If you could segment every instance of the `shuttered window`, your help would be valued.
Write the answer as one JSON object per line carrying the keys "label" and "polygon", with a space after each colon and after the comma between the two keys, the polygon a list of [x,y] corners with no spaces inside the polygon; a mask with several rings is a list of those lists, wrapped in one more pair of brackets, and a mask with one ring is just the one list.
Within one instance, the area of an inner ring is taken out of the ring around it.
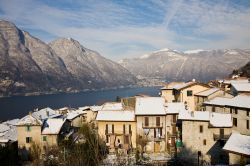
{"label": "shuttered window", "polygon": [[145,126],[149,126],[149,118],[148,117],[144,117],[145,125]]}
{"label": "shuttered window", "polygon": [[106,124],[106,128],[105,133],[108,134],[108,124]]}
{"label": "shuttered window", "polygon": [[129,134],[132,134],[131,125],[129,123]]}
{"label": "shuttered window", "polygon": [[200,133],[203,133],[203,127],[204,126],[200,125]]}
{"label": "shuttered window", "polygon": [[114,124],[112,124],[112,134],[114,134]]}
{"label": "shuttered window", "polygon": [[125,124],[123,124],[123,134],[125,134],[126,133],[125,128]]}
{"label": "shuttered window", "polygon": [[246,128],[249,129],[249,120],[247,120],[246,123]]}
{"label": "shuttered window", "polygon": [[160,117],[156,117],[156,126],[160,126]]}

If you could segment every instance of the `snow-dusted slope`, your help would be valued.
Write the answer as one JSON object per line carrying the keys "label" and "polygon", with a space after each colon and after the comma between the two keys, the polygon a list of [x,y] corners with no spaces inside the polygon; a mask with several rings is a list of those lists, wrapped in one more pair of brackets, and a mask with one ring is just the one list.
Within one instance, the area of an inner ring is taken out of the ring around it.
{"label": "snow-dusted slope", "polygon": [[190,50],[183,52],[178,51],[169,49],[165,49],[149,53],[144,55],[139,58],[129,59],[124,59],[118,62],[137,76],[147,77],[152,78],[159,78],[167,80],[167,81],[180,80],[186,81],[195,78],[201,81],[207,81],[211,79],[219,78],[227,76],[235,69],[246,64],[250,59],[250,50],[233,49],[221,50],[204,50],[200,49],[194,50]]}

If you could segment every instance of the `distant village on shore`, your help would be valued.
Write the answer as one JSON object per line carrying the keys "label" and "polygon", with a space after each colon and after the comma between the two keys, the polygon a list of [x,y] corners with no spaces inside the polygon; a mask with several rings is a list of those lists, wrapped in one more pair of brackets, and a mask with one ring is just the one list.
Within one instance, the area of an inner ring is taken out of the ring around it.
{"label": "distant village on shore", "polygon": [[[123,98],[119,98],[113,102],[107,102],[101,105],[85,106],[77,108],[68,108],[68,107],[57,109],[46,108],[39,110],[35,110],[27,115],[18,119],[8,120],[0,124],[0,149],[9,148],[17,150],[13,155],[18,159],[17,163],[31,161],[33,160],[28,156],[34,152],[34,144],[40,150],[36,152],[39,159],[43,161],[51,159],[58,160],[61,152],[64,159],[68,156],[65,150],[54,154],[48,153],[52,147],[61,146],[65,140],[71,140],[71,143],[76,144],[86,143],[87,139],[80,131],[84,123],[94,127],[90,129],[96,134],[98,139],[103,140],[105,145],[105,157],[98,163],[101,165],[212,165],[243,165],[250,164],[250,83],[249,78],[236,76],[231,78],[211,81],[207,84],[201,83],[194,80],[187,82],[176,82],[166,83],[159,91],[159,97],[153,97],[141,94],[134,96]],[[0,153],[5,152],[1,149]]]}

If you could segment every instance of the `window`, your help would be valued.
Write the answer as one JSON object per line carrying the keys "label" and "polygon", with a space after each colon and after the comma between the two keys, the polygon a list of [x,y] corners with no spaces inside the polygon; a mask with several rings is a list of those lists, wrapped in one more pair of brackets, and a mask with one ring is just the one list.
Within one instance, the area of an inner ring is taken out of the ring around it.
{"label": "window", "polygon": [[26,143],[31,143],[32,141],[32,137],[26,137]]}
{"label": "window", "polygon": [[230,113],[233,114],[238,114],[238,112],[237,108],[230,108]]}
{"label": "window", "polygon": [[200,127],[200,133],[203,133],[203,126],[202,125],[198,126]]}
{"label": "window", "polygon": [[129,144],[129,136],[127,134],[124,138],[124,144]]}
{"label": "window", "polygon": [[106,143],[109,143],[109,135],[106,135]]}
{"label": "window", "polygon": [[149,118],[148,117],[144,117],[145,126],[149,126]]}
{"label": "window", "polygon": [[192,95],[192,90],[188,90],[187,92],[187,96],[192,96],[193,94]]}
{"label": "window", "polygon": [[215,112],[215,106],[212,106],[212,112]]}
{"label": "window", "polygon": [[129,134],[132,134],[131,125],[130,123],[129,126]]}
{"label": "window", "polygon": [[112,124],[112,134],[114,134],[114,124]]}
{"label": "window", "polygon": [[249,120],[246,120],[246,128],[249,129]]}
{"label": "window", "polygon": [[238,114],[238,111],[236,107],[235,110],[235,114]]}
{"label": "window", "polygon": [[47,136],[43,136],[43,141],[47,141]]}
{"label": "window", "polygon": [[174,116],[173,114],[173,123],[176,123],[176,119],[177,119],[175,114]]}
{"label": "window", "polygon": [[203,140],[203,145],[206,145],[206,139]]}
{"label": "window", "polygon": [[29,131],[27,132],[31,131],[31,126],[26,126],[26,131]]}
{"label": "window", "polygon": [[160,126],[160,117],[156,117],[156,126]]}
{"label": "window", "polygon": [[125,134],[126,133],[125,128],[125,124],[123,124],[123,134]]}
{"label": "window", "polygon": [[237,127],[237,118],[233,118],[233,126]]}
{"label": "window", "polygon": [[105,133],[108,134],[108,124],[106,124],[106,128]]}
{"label": "window", "polygon": [[246,114],[249,118],[250,114],[250,110],[247,110],[246,113]]}

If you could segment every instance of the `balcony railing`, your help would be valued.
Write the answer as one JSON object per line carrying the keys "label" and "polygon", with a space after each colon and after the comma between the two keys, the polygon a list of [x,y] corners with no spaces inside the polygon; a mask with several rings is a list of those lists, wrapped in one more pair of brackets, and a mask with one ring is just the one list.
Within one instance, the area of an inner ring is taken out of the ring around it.
{"label": "balcony railing", "polygon": [[142,123],[142,127],[145,128],[162,128],[163,127],[163,123],[155,124],[157,123],[150,123],[146,125],[145,123]]}
{"label": "balcony railing", "polygon": [[228,140],[230,136],[231,135],[223,135],[217,134],[213,134],[214,139],[215,141],[220,140]]}
{"label": "balcony railing", "polygon": [[157,142],[164,141],[165,140],[165,136],[164,135],[159,137],[154,138],[154,141]]}
{"label": "balcony railing", "polygon": [[130,131],[126,130],[125,132],[122,130],[114,130],[114,134],[112,131],[113,130],[105,130],[105,134],[108,135],[113,135],[111,134],[120,135],[132,135],[132,131]]}

